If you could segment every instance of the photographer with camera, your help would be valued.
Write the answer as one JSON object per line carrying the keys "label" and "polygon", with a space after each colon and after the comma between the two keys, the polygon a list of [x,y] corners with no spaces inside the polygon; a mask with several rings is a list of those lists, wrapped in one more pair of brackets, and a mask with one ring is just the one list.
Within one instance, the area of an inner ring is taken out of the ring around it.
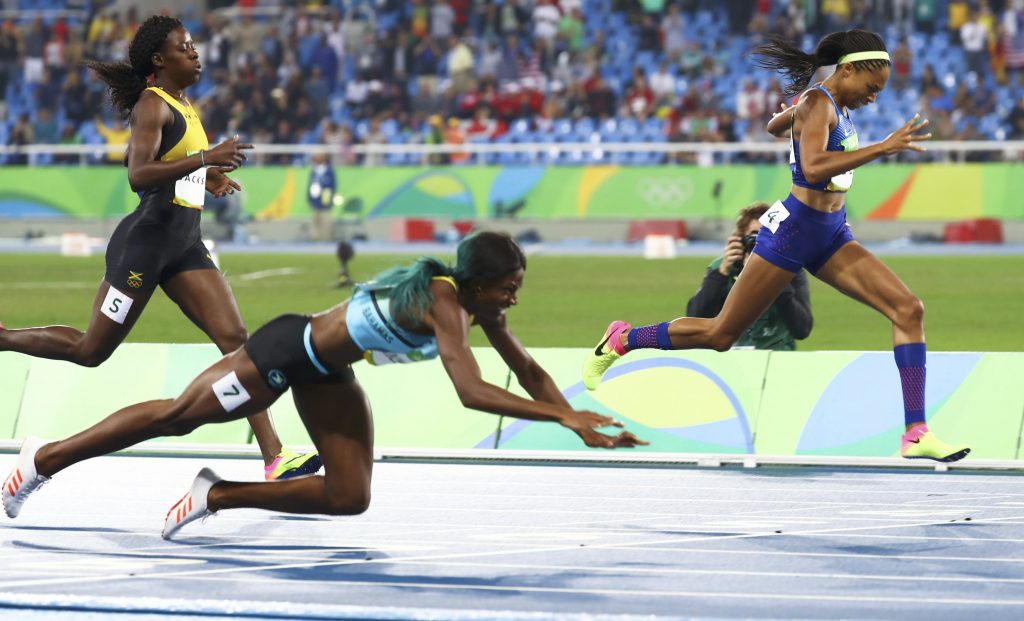
{"label": "photographer with camera", "polygon": [[[756,202],[740,211],[733,234],[727,240],[723,255],[711,261],[700,288],[688,302],[686,315],[694,317],[712,318],[719,314],[730,290],[740,275],[747,259],[753,250],[761,224],[758,219],[769,209],[769,203]],[[734,347],[793,351],[796,347],[796,341],[804,339],[810,334],[813,323],[810,305],[808,280],[805,271],[800,270],[778,296],[772,304],[742,335]]]}

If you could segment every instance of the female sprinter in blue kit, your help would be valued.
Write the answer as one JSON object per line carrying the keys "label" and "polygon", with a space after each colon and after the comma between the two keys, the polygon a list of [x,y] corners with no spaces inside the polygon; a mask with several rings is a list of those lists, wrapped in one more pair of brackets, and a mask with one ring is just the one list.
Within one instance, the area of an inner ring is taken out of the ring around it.
{"label": "female sprinter in blue kit", "polygon": [[[908,150],[923,151],[919,143],[932,135],[917,133],[928,124],[916,116],[879,143],[861,148],[849,111],[874,103],[890,77],[891,61],[881,36],[860,29],[826,35],[811,54],[804,53],[787,40],[777,37],[754,49],[759,65],[782,72],[789,79],[788,95],[801,94],[797,104],[774,116],[766,129],[776,137],[791,133],[791,195],[773,205],[760,219],[762,225],[752,254],[717,317],[709,319],[684,317],[654,325],[635,328],[622,320],[611,323],[596,348],[584,361],[583,376],[587,388],[595,390],[606,370],[622,355],[639,348],[678,349],[707,348],[726,351],[772,302],[802,267],[845,294],[883,313],[892,323],[894,354],[902,385],[906,427],[901,444],[901,456],[951,462],[967,456],[969,447],[946,444],[929,431],[925,419],[925,367],[926,351],[923,325],[924,305],[885,264],[856,242],[846,222],[845,197],[853,183],[854,169],[878,158]],[[811,78],[820,66],[837,66],[828,78],[808,89]]]}

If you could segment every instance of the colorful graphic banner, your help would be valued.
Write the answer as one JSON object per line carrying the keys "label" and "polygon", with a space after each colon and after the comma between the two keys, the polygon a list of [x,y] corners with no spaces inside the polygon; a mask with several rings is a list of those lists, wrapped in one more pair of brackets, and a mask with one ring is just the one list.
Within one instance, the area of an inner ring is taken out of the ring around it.
{"label": "colorful graphic banner", "polygon": [[[731,218],[738,208],[757,200],[772,201],[785,197],[791,187],[788,168],[776,165],[741,165],[704,168],[685,166],[624,167],[620,166],[568,167],[338,167],[339,191],[346,200],[361,199],[364,217],[431,217],[466,219],[493,217],[497,206],[526,201],[518,217],[545,219],[625,218]],[[1015,199],[1024,194],[1024,176],[1018,163],[981,164],[875,165],[859,168],[847,204],[850,219],[961,220],[982,217],[1024,219],[1024,202]],[[119,217],[134,209],[138,198],[129,189],[125,172],[121,167],[6,167],[0,178],[0,217]],[[310,210],[306,197],[310,168],[269,166],[240,169],[234,176],[242,183],[244,211],[260,219],[309,218]]]}

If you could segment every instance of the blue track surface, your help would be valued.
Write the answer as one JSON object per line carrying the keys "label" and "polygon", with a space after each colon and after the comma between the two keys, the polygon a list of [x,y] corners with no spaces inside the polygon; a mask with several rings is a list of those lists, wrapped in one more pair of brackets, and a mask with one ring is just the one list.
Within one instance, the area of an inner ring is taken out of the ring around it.
{"label": "blue track surface", "polygon": [[[186,527],[172,543],[159,539],[163,516],[204,463],[228,478],[253,480],[261,471],[256,459],[106,457],[72,467],[31,498],[18,520],[0,517],[0,605],[14,618],[154,619],[173,614],[174,618],[509,619],[813,618],[817,619],[1024,619],[1024,478],[1013,474],[802,468],[755,469],[602,467],[415,463],[377,463],[371,510],[357,517],[290,516],[249,510],[230,511]],[[0,472],[7,473],[15,458],[0,454]]]}

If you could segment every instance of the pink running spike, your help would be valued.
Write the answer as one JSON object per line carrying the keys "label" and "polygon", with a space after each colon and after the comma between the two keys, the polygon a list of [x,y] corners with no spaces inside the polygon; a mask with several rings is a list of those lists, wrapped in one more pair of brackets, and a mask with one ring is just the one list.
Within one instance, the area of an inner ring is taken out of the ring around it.
{"label": "pink running spike", "polygon": [[918,442],[921,436],[925,435],[929,430],[926,424],[919,424],[921,425],[916,425],[902,435],[902,449],[905,450],[909,444],[913,444]]}
{"label": "pink running spike", "polygon": [[621,337],[624,332],[628,332],[632,327],[628,322],[617,320],[611,323],[607,329],[605,335],[605,342],[607,347],[613,350],[621,356],[626,354],[627,350],[621,341]]}

